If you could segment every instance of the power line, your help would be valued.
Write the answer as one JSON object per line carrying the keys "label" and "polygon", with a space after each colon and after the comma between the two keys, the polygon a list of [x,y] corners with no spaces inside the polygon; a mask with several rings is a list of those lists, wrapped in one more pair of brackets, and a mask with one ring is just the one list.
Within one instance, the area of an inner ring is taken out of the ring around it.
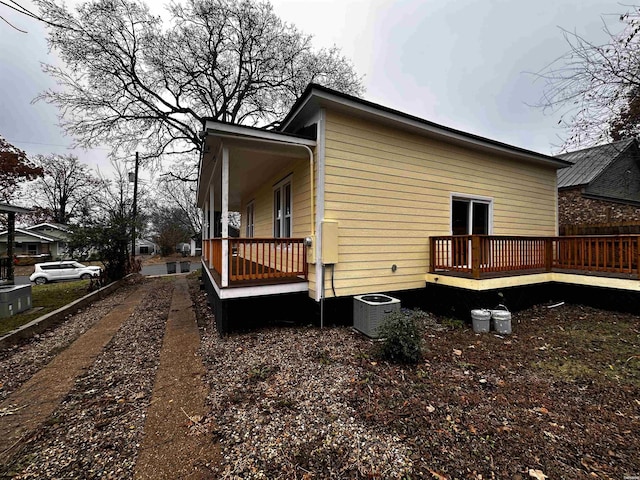
{"label": "power line", "polygon": [[[70,149],[75,148],[68,145],[60,144],[56,144],[37,142],[32,142],[17,140],[10,141],[15,144],[36,145],[51,146],[64,147]],[[93,147],[89,149],[86,149],[82,147],[75,147],[80,148],[87,150],[98,150],[111,151],[112,149],[100,147]]]}

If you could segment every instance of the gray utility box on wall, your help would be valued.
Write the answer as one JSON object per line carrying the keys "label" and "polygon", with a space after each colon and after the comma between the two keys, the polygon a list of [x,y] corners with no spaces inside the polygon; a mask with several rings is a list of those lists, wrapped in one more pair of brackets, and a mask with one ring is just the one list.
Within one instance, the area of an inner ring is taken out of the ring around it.
{"label": "gray utility box on wall", "polygon": [[0,286],[0,318],[9,317],[31,308],[31,284],[27,285],[18,285]]}
{"label": "gray utility box on wall", "polygon": [[400,300],[383,294],[367,294],[354,297],[354,327],[361,332],[370,337],[375,338],[379,337],[377,331],[386,316],[393,312],[400,310],[401,303]]}

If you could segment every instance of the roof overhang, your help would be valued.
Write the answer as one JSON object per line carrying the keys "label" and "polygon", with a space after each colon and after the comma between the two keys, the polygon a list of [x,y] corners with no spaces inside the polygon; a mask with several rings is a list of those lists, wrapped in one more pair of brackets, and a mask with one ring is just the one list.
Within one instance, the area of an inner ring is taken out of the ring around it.
{"label": "roof overhang", "polygon": [[26,208],[16,206],[4,203],[0,203],[0,213],[13,213],[24,214],[32,212],[33,210]]}
{"label": "roof overhang", "polygon": [[220,172],[222,151],[223,147],[228,149],[230,161],[230,178],[229,182],[230,204],[236,206],[240,197],[247,192],[258,187],[274,172],[293,159],[308,159],[310,150],[316,146],[316,140],[290,134],[225,123],[212,120],[205,120],[202,134],[202,151],[199,167],[197,195],[197,205],[204,205],[211,181]]}
{"label": "roof overhang", "polygon": [[320,109],[325,108],[369,120],[388,125],[395,128],[476,150],[481,150],[522,161],[544,165],[558,169],[571,166],[570,162],[560,159],[457,130],[444,126],[346,94],[317,85],[311,83],[282,122],[280,129],[284,131],[294,131],[301,127]]}
{"label": "roof overhang", "polygon": [[[57,241],[57,239],[50,238],[30,231],[18,228],[15,229],[15,234],[18,234],[23,235],[28,237],[32,237],[46,242],[50,242]],[[0,232],[0,236],[7,235],[9,231],[2,231],[4,232]]]}

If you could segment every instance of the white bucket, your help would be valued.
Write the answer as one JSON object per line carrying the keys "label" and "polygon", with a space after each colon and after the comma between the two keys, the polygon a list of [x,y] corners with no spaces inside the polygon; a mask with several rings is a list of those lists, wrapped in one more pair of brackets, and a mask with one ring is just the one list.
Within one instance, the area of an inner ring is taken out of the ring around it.
{"label": "white bucket", "polygon": [[503,310],[491,310],[492,319],[495,331],[499,334],[503,334],[504,335],[512,333],[511,322],[511,312]]}
{"label": "white bucket", "polygon": [[474,333],[485,333],[490,331],[491,311],[484,309],[477,309],[475,310],[471,310],[472,324]]}

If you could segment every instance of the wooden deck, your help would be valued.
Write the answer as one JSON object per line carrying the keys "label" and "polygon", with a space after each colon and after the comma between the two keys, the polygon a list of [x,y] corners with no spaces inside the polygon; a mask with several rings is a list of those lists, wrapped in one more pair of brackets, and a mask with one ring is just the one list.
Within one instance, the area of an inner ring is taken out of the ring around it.
{"label": "wooden deck", "polygon": [[550,272],[628,279],[638,279],[640,260],[639,235],[594,236],[537,237],[492,236],[477,235],[462,235],[458,236],[430,237],[430,273],[466,278],[485,279]]}

